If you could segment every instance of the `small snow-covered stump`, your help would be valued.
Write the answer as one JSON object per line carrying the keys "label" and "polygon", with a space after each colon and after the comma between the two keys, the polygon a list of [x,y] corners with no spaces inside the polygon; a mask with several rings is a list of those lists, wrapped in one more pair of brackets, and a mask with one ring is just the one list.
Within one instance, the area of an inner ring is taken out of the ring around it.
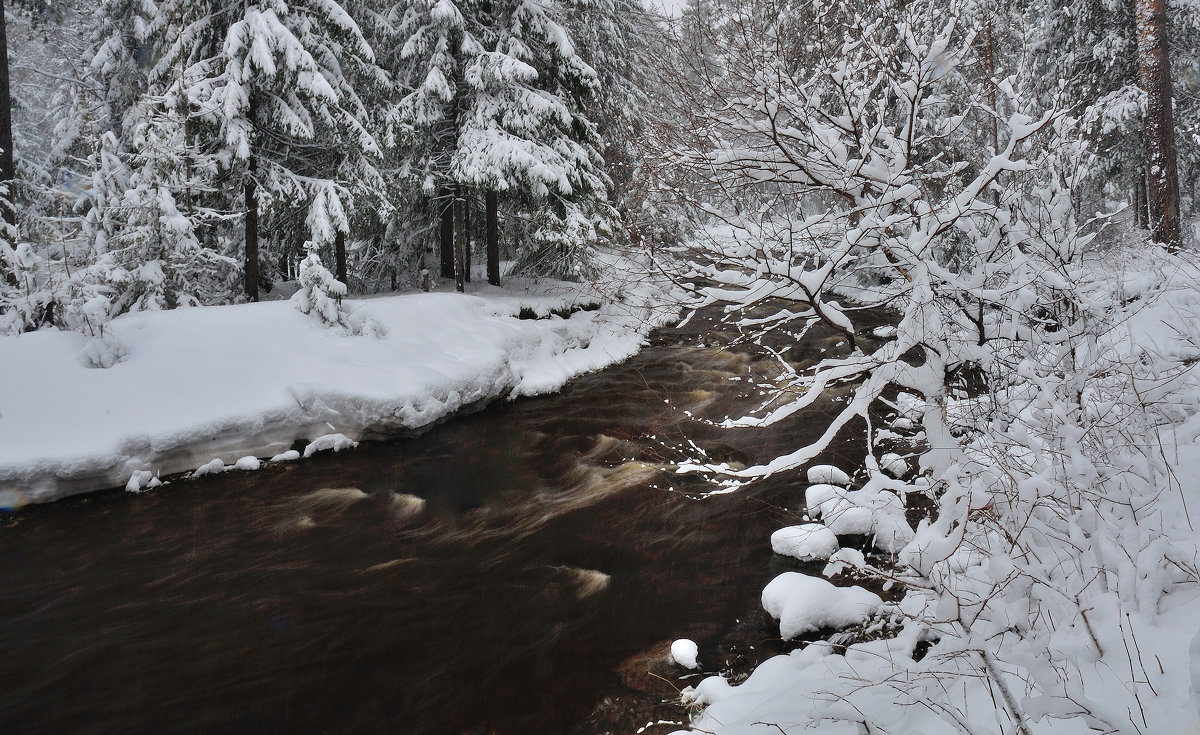
{"label": "small snow-covered stump", "polygon": [[680,639],[675,641],[671,644],[670,657],[673,662],[688,669],[694,670],[700,668],[697,660],[698,652],[698,647],[696,643],[688,639]]}
{"label": "small snow-covered stump", "polygon": [[771,537],[772,549],[775,553],[795,558],[801,561],[825,561],[838,550],[839,546],[835,533],[822,524],[804,524],[782,528],[774,532]]}
{"label": "small snow-covered stump", "polygon": [[882,598],[860,586],[838,587],[823,579],[794,572],[785,572],[774,579],[763,589],[762,602],[764,608],[780,625],[782,639],[790,640],[802,634],[826,628],[840,629],[861,622],[874,613],[882,604]]}

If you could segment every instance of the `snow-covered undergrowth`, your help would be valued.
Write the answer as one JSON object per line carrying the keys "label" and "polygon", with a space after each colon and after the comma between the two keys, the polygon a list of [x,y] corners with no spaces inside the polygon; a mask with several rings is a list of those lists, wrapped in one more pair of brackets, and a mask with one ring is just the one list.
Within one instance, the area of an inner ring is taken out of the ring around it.
{"label": "snow-covered undergrowth", "polygon": [[572,377],[626,359],[638,350],[651,327],[673,320],[677,312],[662,286],[621,278],[633,266],[615,260],[606,266],[611,282],[602,286],[513,280],[503,289],[479,285],[472,294],[420,293],[342,303],[350,321],[369,319],[377,326],[372,336],[352,336],[345,330],[327,329],[287,301],[130,314],[115,319],[106,328],[108,361],[96,361],[97,347],[81,333],[46,330],[0,339],[0,506],[12,507],[112,486],[143,487],[157,476],[221,464],[223,468],[249,456],[272,458],[289,450],[294,442],[339,433],[352,440],[419,429],[459,410],[504,395],[530,395],[556,390]]}
{"label": "snow-covered undergrowth", "polygon": [[[1200,357],[1200,271],[1188,257],[1148,250],[1086,257],[1071,274],[1071,303],[1084,310],[1071,335],[1010,352],[1014,371],[980,391],[924,400],[907,393],[894,403],[899,410],[879,432],[930,443],[920,478],[888,479],[876,459],[868,458],[868,487],[847,491],[843,478],[820,472],[809,492],[809,513],[829,524],[835,507],[867,508],[852,533],[869,533],[881,515],[897,520],[890,503],[846,503],[857,494],[889,495],[898,503],[909,493],[922,493],[936,500],[935,516],[908,534],[893,556],[869,557],[848,548],[833,553],[826,576],[849,569],[903,586],[902,600],[878,605],[870,619],[893,629],[882,641],[872,634],[820,641],[765,663],[740,687],[713,676],[685,694],[691,703],[705,706],[692,723],[694,730],[725,735],[780,732],[865,733],[1195,733],[1200,728],[1200,487],[1200,378],[1192,367]],[[816,578],[788,573],[768,584],[762,600],[787,638],[814,627],[845,627],[867,618]],[[922,424],[944,430],[934,437],[911,431]]]}

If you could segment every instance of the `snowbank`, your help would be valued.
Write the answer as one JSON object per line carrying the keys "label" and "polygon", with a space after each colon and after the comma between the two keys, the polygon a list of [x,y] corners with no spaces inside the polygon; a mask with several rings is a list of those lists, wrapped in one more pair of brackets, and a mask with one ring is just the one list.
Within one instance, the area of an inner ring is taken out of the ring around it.
{"label": "snowbank", "polygon": [[[45,330],[0,340],[0,503],[6,507],[49,501],[77,493],[124,485],[136,475],[142,487],[154,476],[229,463],[248,457],[282,457],[295,441],[342,433],[350,441],[419,429],[455,412],[507,394],[517,396],[554,391],[574,376],[629,358],[639,349],[651,327],[671,321],[676,313],[660,287],[643,283],[625,289],[622,303],[576,283],[515,281],[511,288],[477,287],[473,294],[423,293],[345,302],[349,312],[366,312],[383,330],[381,337],[347,336],[322,327],[286,301],[126,315],[111,322],[109,339],[122,346],[125,358],[105,370],[94,368],[94,346],[83,334]],[[555,317],[583,304],[601,306]]]}
{"label": "snowbank", "polygon": [[[1119,382],[1116,369],[1099,375],[1086,397],[1088,417],[1099,416],[1098,427],[1116,426],[1104,451],[1120,453],[1122,436],[1156,438],[1147,454],[1160,453],[1165,472],[1129,458],[1117,481],[1100,474],[1064,427],[1065,451],[1052,443],[1080,497],[1075,503],[1037,504],[1053,488],[1050,471],[1034,472],[1036,441],[980,446],[1010,450],[1005,468],[1029,466],[1014,475],[1012,493],[942,496],[962,499],[958,518],[995,511],[988,501],[1026,504],[1056,521],[1076,511],[1081,519],[1060,535],[1022,542],[1044,553],[1045,559],[1013,559],[1014,538],[1023,528],[952,527],[960,535],[931,533],[941,518],[921,523],[915,534],[904,520],[901,497],[922,484],[880,478],[861,490],[844,489],[822,471],[809,475],[808,512],[832,528],[851,526],[874,533],[877,547],[897,554],[899,578],[915,580],[899,603],[881,605],[863,637],[885,636],[843,648],[821,641],[765,661],[740,686],[716,675],[683,692],[685,703],[700,706],[688,731],[723,735],[886,732],[936,735],[960,733],[1196,733],[1200,722],[1200,488],[1200,386],[1200,271],[1193,254],[1167,255],[1148,249],[1144,252],[1100,254],[1087,262],[1084,283],[1097,310],[1114,314],[1096,352],[1122,370],[1136,371],[1137,381]],[[775,578],[763,592],[762,605],[781,622],[783,637],[824,625],[845,599],[819,579],[791,573]],[[919,397],[899,395],[893,431],[911,431],[924,410]],[[844,548],[832,555],[824,576],[867,567],[868,560],[859,550]],[[894,477],[908,476],[911,467],[901,454],[882,456],[879,466]],[[949,410],[967,412],[987,396],[950,403]],[[1141,393],[1123,396],[1108,389],[1132,384]],[[1029,402],[1030,410],[1050,413],[1054,402]],[[951,594],[920,585],[931,579]]]}

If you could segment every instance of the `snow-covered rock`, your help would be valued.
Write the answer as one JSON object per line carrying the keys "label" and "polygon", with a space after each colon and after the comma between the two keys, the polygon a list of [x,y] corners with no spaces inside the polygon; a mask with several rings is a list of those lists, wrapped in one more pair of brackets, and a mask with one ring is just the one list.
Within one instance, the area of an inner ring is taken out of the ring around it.
{"label": "snow-covered rock", "polygon": [[697,660],[698,652],[698,648],[696,643],[688,639],[680,639],[675,641],[671,644],[670,657],[672,661],[685,668],[694,670],[700,667]]}
{"label": "snow-covered rock", "polygon": [[875,527],[875,511],[871,508],[860,506],[848,501],[840,502],[830,511],[822,515],[822,521],[835,536],[864,535],[870,535]]}
{"label": "snow-covered rock", "polygon": [[850,479],[847,473],[836,466],[828,465],[814,465],[807,470],[807,479],[810,484],[830,484],[834,485],[845,486],[849,484]]}
{"label": "snow-covered rock", "polygon": [[878,609],[882,602],[879,596],[859,586],[845,588],[836,586],[824,579],[794,572],[785,572],[774,579],[762,591],[762,606],[773,618],[779,621],[781,635],[786,641],[804,633],[826,628],[843,628],[865,620]]}
{"label": "snow-covered rock", "polygon": [[332,451],[337,452],[356,447],[358,443],[341,433],[325,434],[319,437],[305,447],[303,454],[305,458],[309,457],[318,452],[327,451]]}
{"label": "snow-covered rock", "polygon": [[805,524],[783,528],[774,532],[771,537],[772,548],[775,553],[793,557],[801,561],[826,560],[839,549],[839,545],[835,533],[822,524]]}
{"label": "snow-covered rock", "polygon": [[247,456],[240,458],[233,464],[233,468],[237,470],[248,471],[253,471],[258,470],[261,466],[261,462],[257,457],[251,456]]}
{"label": "snow-covered rock", "polygon": [[862,535],[872,537],[877,548],[890,553],[896,552],[913,538],[913,532],[906,519],[903,502],[896,494],[886,491],[864,490],[847,490],[831,485],[824,484],[810,486],[806,492],[806,503],[810,515],[821,520],[835,536]]}
{"label": "snow-covered rock", "polygon": [[197,477],[212,474],[220,474],[226,470],[226,466],[222,460],[217,457],[197,467],[192,474]]}
{"label": "snow-covered rock", "polygon": [[805,494],[806,507],[810,516],[814,518],[822,518],[840,502],[844,499],[849,491],[843,488],[829,484],[815,484],[807,488]]}
{"label": "snow-covered rock", "polygon": [[908,471],[908,465],[903,456],[895,453],[885,453],[880,459],[880,466],[881,470],[895,478],[902,478]]}

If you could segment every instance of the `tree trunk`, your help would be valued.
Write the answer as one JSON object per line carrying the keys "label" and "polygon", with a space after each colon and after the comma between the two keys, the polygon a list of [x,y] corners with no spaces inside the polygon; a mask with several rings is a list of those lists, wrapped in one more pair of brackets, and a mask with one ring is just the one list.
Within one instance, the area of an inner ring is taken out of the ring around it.
{"label": "tree trunk", "polygon": [[258,213],[255,174],[257,169],[252,157],[244,183],[245,219],[245,261],[244,266],[245,284],[245,293],[248,301],[255,302],[259,300],[258,291],[259,272]]}
{"label": "tree trunk", "polygon": [[457,292],[465,292],[465,279],[464,247],[466,238],[465,227],[465,203],[462,197],[462,187],[456,187],[453,201],[454,225],[454,274]]}
{"label": "tree trunk", "polygon": [[347,266],[346,237],[345,233],[339,230],[336,234],[335,239],[336,274],[337,280],[344,285],[348,285],[347,274]]}
{"label": "tree trunk", "polygon": [[470,200],[469,189],[463,187],[462,192],[462,201],[464,224],[464,279],[466,283],[470,283],[472,279],[472,254],[471,231]]}
{"label": "tree trunk", "polygon": [[1135,0],[1135,13],[1138,42],[1138,58],[1142,86],[1147,95],[1147,106],[1144,130],[1147,158],[1147,194],[1151,236],[1154,241],[1176,250],[1182,244],[1178,179],[1166,21],[1166,0]]}
{"label": "tree trunk", "polygon": [[4,221],[11,225],[16,225],[15,208],[13,202],[15,195],[14,187],[15,177],[14,149],[11,111],[12,107],[7,49],[7,38],[4,1],[0,0],[0,181],[8,185],[7,203],[0,207]]}
{"label": "tree trunk", "polygon": [[[999,116],[997,88],[995,82],[995,47],[993,29],[993,20],[989,12],[985,29],[985,58],[988,77],[986,88],[988,104],[992,112],[991,119],[991,130],[992,156],[998,155],[1000,146],[999,127]],[[1000,202],[1000,191],[997,185],[991,188],[992,203],[998,206]]]}
{"label": "tree trunk", "polygon": [[454,263],[453,208],[453,200],[448,189],[442,189],[439,198],[442,208],[440,212],[440,274],[442,278],[453,278],[455,270]]}
{"label": "tree trunk", "polygon": [[[244,289],[248,301],[255,302],[259,301],[258,288],[259,275],[258,206],[256,190],[256,179],[257,167],[252,143],[244,183],[244,202],[246,210],[245,221],[245,238]],[[253,90],[250,94],[247,115],[252,126],[257,123],[257,100]]]}
{"label": "tree trunk", "polygon": [[1144,174],[1139,174],[1135,181],[1134,188],[1134,223],[1136,228],[1143,229],[1147,229],[1147,212],[1146,189],[1146,182]]}
{"label": "tree trunk", "polygon": [[486,219],[486,243],[487,277],[489,283],[495,286],[500,286],[499,249],[498,200],[498,194],[494,191],[487,191],[485,197]]}

